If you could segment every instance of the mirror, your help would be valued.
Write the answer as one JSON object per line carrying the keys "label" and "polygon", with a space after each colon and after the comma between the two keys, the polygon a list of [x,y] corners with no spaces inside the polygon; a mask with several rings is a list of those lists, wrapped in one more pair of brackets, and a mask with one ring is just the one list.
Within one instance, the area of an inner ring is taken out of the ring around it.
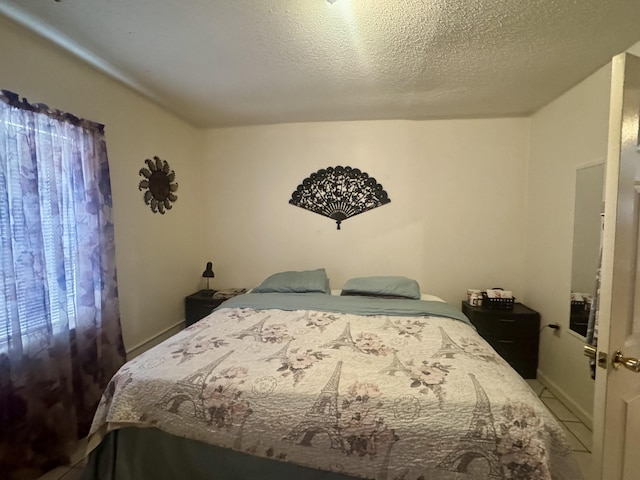
{"label": "mirror", "polygon": [[576,171],[576,182],[572,266],[570,306],[570,329],[581,336],[586,336],[590,308],[595,286],[595,281],[600,255],[600,245],[603,205],[604,163],[580,167]]}

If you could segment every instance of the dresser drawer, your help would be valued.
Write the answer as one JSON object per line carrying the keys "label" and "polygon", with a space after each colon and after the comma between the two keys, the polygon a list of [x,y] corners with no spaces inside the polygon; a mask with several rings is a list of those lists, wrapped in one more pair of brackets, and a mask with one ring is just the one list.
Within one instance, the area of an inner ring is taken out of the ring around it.
{"label": "dresser drawer", "polygon": [[522,359],[534,357],[537,357],[538,353],[538,336],[524,337],[508,337],[505,335],[483,335],[483,338],[495,349],[498,354],[504,358]]}
{"label": "dresser drawer", "polygon": [[535,378],[537,369],[540,317],[539,313],[519,303],[514,304],[513,310],[505,310],[491,309],[484,307],[471,306],[468,302],[462,302],[462,311],[476,328],[478,332],[494,349],[504,359],[524,378]]}
{"label": "dresser drawer", "polygon": [[195,323],[210,314],[217,307],[225,301],[222,299],[213,297],[214,291],[203,291],[205,290],[193,294],[185,298],[185,324],[187,327]]}
{"label": "dresser drawer", "polygon": [[224,300],[219,300],[214,302],[213,301],[201,304],[196,303],[186,302],[185,309],[185,314],[186,326],[189,326],[212,313],[214,309],[218,307]]}
{"label": "dresser drawer", "polygon": [[471,322],[482,336],[499,334],[499,335],[507,338],[528,336],[538,332],[539,324],[539,319],[537,315],[529,316],[512,316],[501,313],[488,313],[481,312],[473,314],[470,318]]}

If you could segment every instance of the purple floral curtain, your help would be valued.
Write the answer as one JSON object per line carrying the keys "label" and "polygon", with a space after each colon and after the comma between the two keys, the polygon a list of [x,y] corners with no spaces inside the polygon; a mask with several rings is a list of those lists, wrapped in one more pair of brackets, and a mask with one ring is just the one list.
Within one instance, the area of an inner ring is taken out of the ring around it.
{"label": "purple floral curtain", "polygon": [[68,462],[69,455],[75,451],[78,439],[86,435],[99,400],[110,378],[124,362],[125,357],[121,334],[116,276],[110,180],[103,126],[49,109],[44,105],[32,105],[11,92],[3,91],[0,95],[0,448],[0,480],[36,478],[49,469]]}

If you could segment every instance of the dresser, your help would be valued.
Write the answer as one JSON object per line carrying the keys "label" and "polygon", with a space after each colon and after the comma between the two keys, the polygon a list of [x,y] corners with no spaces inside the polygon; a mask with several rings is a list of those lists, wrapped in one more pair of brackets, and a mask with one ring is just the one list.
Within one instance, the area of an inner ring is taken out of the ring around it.
{"label": "dresser", "polygon": [[570,329],[581,335],[586,337],[587,333],[589,317],[589,310],[585,310],[583,309],[575,311],[571,310],[570,317]]}
{"label": "dresser", "polygon": [[523,378],[536,378],[540,329],[540,316],[538,312],[520,303],[515,303],[512,310],[494,309],[482,306],[472,306],[466,301],[462,301],[462,311],[476,328],[478,332]]}

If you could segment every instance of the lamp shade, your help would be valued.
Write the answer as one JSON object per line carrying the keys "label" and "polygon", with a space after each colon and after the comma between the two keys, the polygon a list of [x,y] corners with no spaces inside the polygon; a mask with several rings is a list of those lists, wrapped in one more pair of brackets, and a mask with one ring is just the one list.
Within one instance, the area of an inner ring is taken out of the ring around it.
{"label": "lamp shade", "polygon": [[214,270],[213,272],[212,266],[212,262],[207,262],[205,271],[202,273],[202,277],[207,278],[211,278],[215,277]]}

